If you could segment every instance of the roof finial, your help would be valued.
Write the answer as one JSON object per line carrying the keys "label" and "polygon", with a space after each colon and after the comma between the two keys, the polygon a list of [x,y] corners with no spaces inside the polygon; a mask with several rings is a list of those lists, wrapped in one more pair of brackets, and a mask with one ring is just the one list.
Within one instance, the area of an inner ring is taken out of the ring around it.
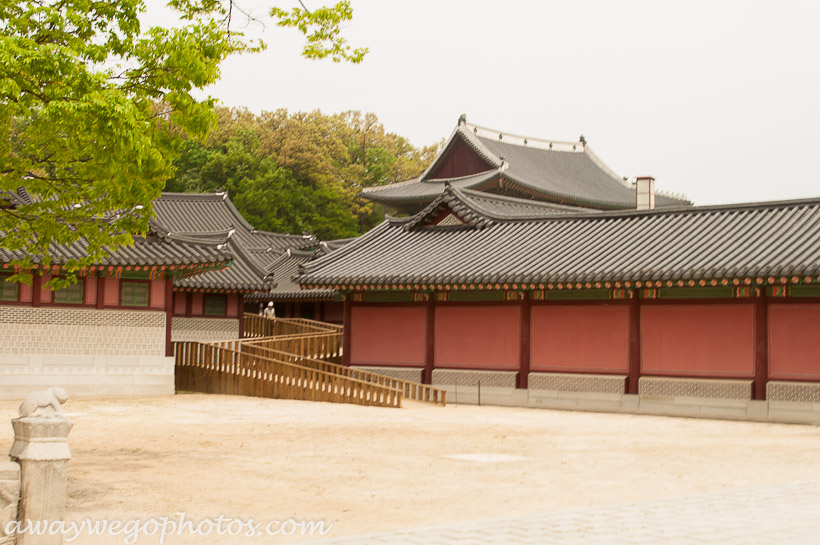
{"label": "roof finial", "polygon": [[582,133],[579,140],[581,144],[586,145],[587,142],[583,134]]}
{"label": "roof finial", "polygon": [[467,119],[467,118],[466,114],[461,114],[458,121],[458,125],[466,125]]}

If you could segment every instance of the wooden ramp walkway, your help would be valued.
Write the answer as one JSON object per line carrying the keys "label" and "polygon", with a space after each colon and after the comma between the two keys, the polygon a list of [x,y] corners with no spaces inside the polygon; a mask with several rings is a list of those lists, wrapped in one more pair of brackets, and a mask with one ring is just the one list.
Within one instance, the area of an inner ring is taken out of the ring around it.
{"label": "wooden ramp walkway", "polygon": [[401,407],[402,398],[445,405],[446,391],[428,385],[407,381],[341,365],[343,328],[337,325],[303,319],[274,319],[245,314],[245,339],[214,343],[182,342],[175,343],[175,377],[177,390],[288,399],[334,402],[386,407]]}

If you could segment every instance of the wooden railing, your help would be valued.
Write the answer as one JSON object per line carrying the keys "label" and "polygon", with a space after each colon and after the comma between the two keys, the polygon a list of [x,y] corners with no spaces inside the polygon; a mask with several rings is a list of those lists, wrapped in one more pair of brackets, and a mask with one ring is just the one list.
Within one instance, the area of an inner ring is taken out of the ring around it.
{"label": "wooden railing", "polygon": [[249,313],[245,313],[243,317],[244,323],[244,338],[253,338],[318,333],[342,333],[343,326],[299,318],[270,318],[259,315]]}
{"label": "wooden railing", "polygon": [[176,389],[206,393],[240,395],[285,399],[320,401],[388,407],[401,407],[402,393],[398,389],[344,375],[292,363],[281,359],[234,349],[243,348],[240,341],[233,341],[233,348],[211,344],[192,342],[175,342],[176,379]]}
{"label": "wooden railing", "polygon": [[284,320],[286,320],[292,323],[299,324],[317,329],[315,331],[320,331],[343,332],[344,326],[340,324],[336,324],[303,318],[289,318]]}
{"label": "wooden railing", "polygon": [[400,391],[404,398],[414,400],[446,405],[446,390],[427,385],[395,378],[365,370],[353,368],[346,366],[303,355],[304,351],[297,353],[290,350],[283,350],[278,348],[279,344],[276,339],[270,340],[260,339],[251,341],[244,341],[237,343],[238,347],[242,352],[267,357],[310,368],[351,378],[357,380],[383,386]]}
{"label": "wooden railing", "polygon": [[335,363],[342,363],[343,333],[326,333],[311,333],[305,334],[283,335],[272,337],[242,340],[242,345],[250,344],[264,347],[293,355],[324,360]]}

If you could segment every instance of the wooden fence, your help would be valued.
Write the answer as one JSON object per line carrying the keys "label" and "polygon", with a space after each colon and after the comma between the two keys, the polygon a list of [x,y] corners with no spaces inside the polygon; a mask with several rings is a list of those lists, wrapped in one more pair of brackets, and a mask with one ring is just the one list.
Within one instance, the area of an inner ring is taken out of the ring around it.
{"label": "wooden fence", "polygon": [[283,344],[277,339],[258,339],[260,340],[238,342],[234,347],[242,352],[271,358],[337,375],[348,377],[360,381],[383,386],[400,391],[404,398],[414,400],[446,405],[446,390],[427,385],[395,378],[365,370],[353,368],[305,355],[305,352],[296,352],[280,348]]}
{"label": "wooden fence", "polygon": [[341,374],[288,362],[282,359],[235,349],[243,348],[238,340],[222,345],[191,342],[175,342],[176,379],[176,389],[206,393],[240,395],[284,399],[319,401],[388,407],[401,407],[402,391],[385,385],[361,380]]}

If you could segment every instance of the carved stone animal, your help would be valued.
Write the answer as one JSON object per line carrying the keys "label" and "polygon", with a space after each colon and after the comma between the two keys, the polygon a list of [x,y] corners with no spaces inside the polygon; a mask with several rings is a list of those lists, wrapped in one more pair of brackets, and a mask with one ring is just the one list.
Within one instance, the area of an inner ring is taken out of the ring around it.
{"label": "carved stone animal", "polygon": [[61,405],[67,401],[67,395],[64,389],[60,387],[53,387],[46,390],[32,392],[25,397],[19,409],[19,417],[65,418],[62,410]]}

